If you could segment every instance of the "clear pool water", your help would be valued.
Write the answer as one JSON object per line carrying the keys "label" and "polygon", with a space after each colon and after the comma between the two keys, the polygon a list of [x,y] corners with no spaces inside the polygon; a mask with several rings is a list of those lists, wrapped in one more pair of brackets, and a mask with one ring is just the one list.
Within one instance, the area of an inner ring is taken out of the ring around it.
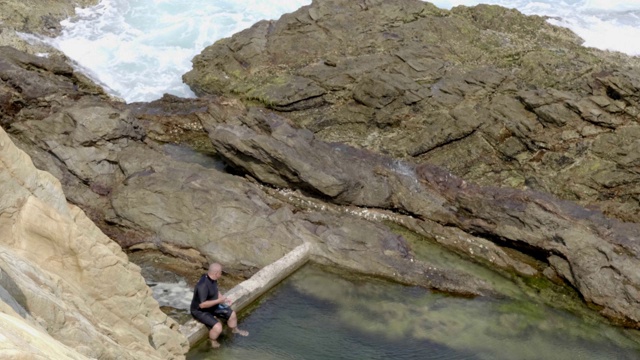
{"label": "clear pool water", "polygon": [[512,300],[459,298],[430,292],[421,288],[404,286],[375,279],[337,274],[314,265],[304,267],[265,296],[251,309],[241,315],[240,326],[251,333],[249,337],[225,335],[221,339],[221,349],[212,349],[206,341],[195,347],[187,356],[188,360],[210,359],[399,359],[511,359],[639,359],[640,353],[639,344],[629,339],[629,333],[598,321],[582,319],[567,312],[531,302]]}

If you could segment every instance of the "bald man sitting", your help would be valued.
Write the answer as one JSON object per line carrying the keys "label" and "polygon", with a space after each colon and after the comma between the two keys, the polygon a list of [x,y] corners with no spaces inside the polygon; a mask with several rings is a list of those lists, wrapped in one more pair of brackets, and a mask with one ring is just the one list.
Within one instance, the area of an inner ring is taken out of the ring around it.
{"label": "bald man sitting", "polygon": [[247,337],[248,331],[237,329],[237,317],[236,312],[229,307],[231,301],[218,291],[218,285],[217,280],[222,276],[222,266],[217,263],[211,264],[207,273],[202,276],[195,287],[193,299],[191,304],[190,311],[193,317],[204,324],[209,330],[209,337],[212,347],[217,348],[220,346],[217,339],[222,331],[222,325],[219,321],[219,319],[225,320],[232,333]]}

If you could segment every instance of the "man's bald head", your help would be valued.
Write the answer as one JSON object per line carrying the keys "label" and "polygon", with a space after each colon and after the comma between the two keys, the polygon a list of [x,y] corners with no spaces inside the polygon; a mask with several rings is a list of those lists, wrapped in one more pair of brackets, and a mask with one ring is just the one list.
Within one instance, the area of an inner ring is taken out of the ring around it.
{"label": "man's bald head", "polygon": [[222,266],[218,263],[211,263],[208,270],[208,276],[213,279],[217,279],[221,274],[222,270]]}

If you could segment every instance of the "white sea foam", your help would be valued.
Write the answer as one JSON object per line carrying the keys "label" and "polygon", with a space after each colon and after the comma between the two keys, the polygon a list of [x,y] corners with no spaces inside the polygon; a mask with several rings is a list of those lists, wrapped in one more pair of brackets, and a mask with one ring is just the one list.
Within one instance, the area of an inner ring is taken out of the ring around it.
{"label": "white sea foam", "polygon": [[549,0],[528,1],[524,0],[486,0],[482,1],[470,0],[434,0],[434,4],[440,7],[448,9],[454,6],[462,5],[471,6],[481,3],[494,4],[517,9],[528,15],[542,15],[552,17],[549,23],[569,28],[584,40],[583,45],[600,49],[618,51],[633,55],[640,55],[640,44],[637,40],[640,35],[640,0],[567,0],[563,1]]}
{"label": "white sea foam", "polygon": [[[90,8],[77,10],[78,16],[63,22],[63,35],[49,41],[77,62],[86,73],[105,87],[113,94],[121,97],[128,102],[154,100],[167,93],[185,97],[194,96],[188,87],[182,83],[181,76],[191,69],[191,59],[205,47],[222,38],[249,27],[260,19],[278,19],[283,13],[293,11],[304,5],[310,4],[312,0],[290,0],[286,1],[264,0],[102,0],[100,4]],[[433,4],[446,9],[459,5],[471,6],[480,3],[490,3],[518,9],[524,13],[551,16],[554,24],[570,28],[585,40],[584,46],[620,51],[633,55],[640,55],[640,43],[636,39],[640,38],[640,0],[533,0],[434,0]]]}
{"label": "white sea foam", "polygon": [[629,11],[634,10],[640,10],[640,1],[632,0],[587,0],[583,2],[582,7],[583,9],[600,10],[619,12]]}
{"label": "white sea foam", "polygon": [[240,31],[263,19],[277,19],[284,13],[293,11],[311,2],[307,0],[271,1],[248,0],[102,0],[99,5],[85,9],[77,9],[77,16],[62,23],[63,35],[48,41],[76,61],[93,79],[106,86],[107,90],[129,102],[154,100],[166,93],[192,98],[193,94],[183,83],[180,76],[191,69],[191,59],[206,47],[217,40]]}
{"label": "white sea foam", "polygon": [[151,287],[154,299],[158,302],[160,306],[167,306],[183,310],[189,310],[193,295],[193,289],[187,286],[186,282],[182,281],[176,283],[153,282],[148,284]]}

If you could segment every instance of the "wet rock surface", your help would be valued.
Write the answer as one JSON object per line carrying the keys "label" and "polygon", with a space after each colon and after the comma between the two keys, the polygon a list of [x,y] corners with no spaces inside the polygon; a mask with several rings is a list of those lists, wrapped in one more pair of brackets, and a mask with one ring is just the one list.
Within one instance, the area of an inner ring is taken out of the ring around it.
{"label": "wet rock surface", "polygon": [[[480,186],[469,183],[434,165],[426,164],[415,167],[409,163],[341,145],[333,145],[318,141],[306,130],[292,128],[275,115],[251,117],[249,111],[244,126],[218,125],[213,129],[206,126],[213,143],[223,156],[236,166],[243,168],[261,181],[282,187],[296,187],[338,204],[346,204],[383,209],[410,215],[418,220],[429,219],[424,225],[441,233],[441,230],[431,222],[461,230],[465,233],[489,240],[496,244],[517,250],[545,263],[581,293],[585,300],[603,309],[603,313],[624,323],[638,323],[640,314],[634,310],[638,305],[635,295],[638,288],[628,284],[639,284],[636,270],[640,264],[638,256],[640,225],[606,218],[600,213],[538,192]],[[304,157],[305,161],[300,160],[301,154],[314,154]],[[315,179],[331,179],[326,183]],[[335,187],[341,191],[326,191]]]}
{"label": "wet rock surface", "polygon": [[41,54],[55,57],[64,58],[65,56],[57,50],[37,40],[38,36],[56,37],[63,30],[60,21],[73,17],[76,8],[82,8],[98,4],[99,0],[52,0],[44,2],[37,0],[5,0],[0,5],[0,46],[9,46],[31,54]]}
{"label": "wet rock surface", "polygon": [[20,32],[52,35],[56,35],[62,30],[59,22],[73,15],[75,7],[85,7],[97,4],[97,0],[52,0],[45,3],[35,0],[11,1],[2,2],[2,12],[0,15],[0,21],[4,27],[12,28]]}

